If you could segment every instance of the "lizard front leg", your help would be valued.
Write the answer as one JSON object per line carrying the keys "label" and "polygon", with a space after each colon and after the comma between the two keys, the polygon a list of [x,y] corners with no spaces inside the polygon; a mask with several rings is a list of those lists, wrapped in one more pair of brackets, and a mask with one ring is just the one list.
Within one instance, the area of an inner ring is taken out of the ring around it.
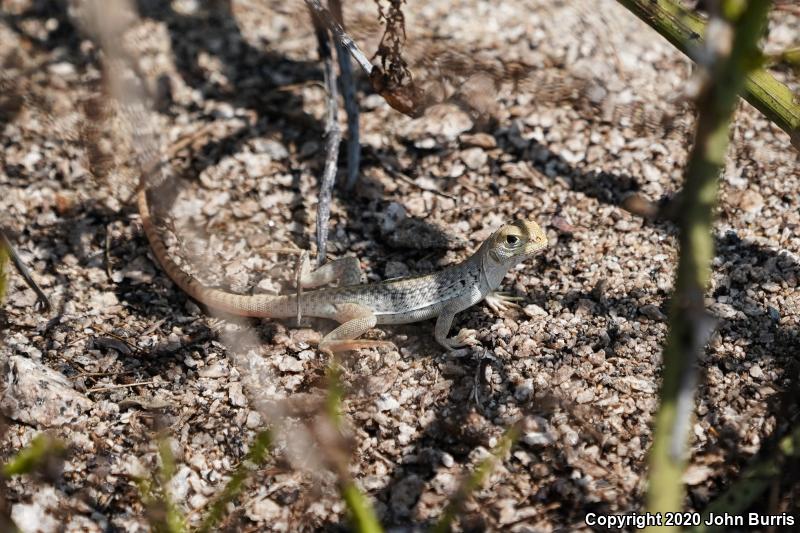
{"label": "lizard front leg", "polygon": [[456,356],[461,356],[466,354],[469,350],[464,348],[467,344],[465,341],[467,340],[466,336],[459,335],[449,338],[447,336],[452,325],[455,315],[471,306],[474,302],[470,295],[466,295],[448,302],[440,312],[435,325],[434,334],[436,341],[452,354]]}
{"label": "lizard front leg", "polygon": [[342,324],[326,335],[318,345],[321,350],[332,353],[363,348],[376,347],[395,347],[392,343],[384,341],[366,340],[355,340],[377,324],[377,319],[372,308],[364,305],[353,303],[344,303],[335,306],[336,314],[334,318]]}

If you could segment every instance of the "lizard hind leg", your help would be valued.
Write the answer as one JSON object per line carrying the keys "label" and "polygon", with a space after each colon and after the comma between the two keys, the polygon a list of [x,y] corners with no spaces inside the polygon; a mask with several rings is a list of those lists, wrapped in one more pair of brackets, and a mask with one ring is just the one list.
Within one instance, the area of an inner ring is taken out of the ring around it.
{"label": "lizard hind leg", "polygon": [[435,325],[434,334],[436,341],[446,349],[451,356],[458,357],[468,354],[471,350],[468,346],[473,342],[472,332],[466,331],[453,337],[447,337],[456,313],[466,309],[471,303],[468,298],[457,298],[446,305],[441,311]]}
{"label": "lizard hind leg", "polygon": [[318,287],[338,281],[340,286],[360,284],[362,277],[362,272],[359,260],[353,256],[348,256],[336,259],[325,264],[315,269],[312,269],[309,257],[305,255],[302,260],[299,273],[299,286],[305,289],[309,289]]}
{"label": "lizard hind leg", "polygon": [[358,340],[358,337],[365,333],[376,325],[377,319],[371,308],[360,304],[350,303],[336,305],[336,320],[342,324],[326,335],[319,344],[319,348],[323,351],[331,353],[374,347],[394,347],[393,343],[384,341],[366,340]]}

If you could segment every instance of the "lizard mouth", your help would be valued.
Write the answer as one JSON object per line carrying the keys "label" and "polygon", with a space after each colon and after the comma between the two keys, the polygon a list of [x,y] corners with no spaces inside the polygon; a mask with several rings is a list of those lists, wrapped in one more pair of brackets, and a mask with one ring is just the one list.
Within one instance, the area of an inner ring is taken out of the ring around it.
{"label": "lizard mouth", "polygon": [[536,223],[531,221],[532,222],[524,222],[527,231],[530,237],[530,239],[525,248],[524,253],[526,257],[532,257],[547,248],[549,244],[547,237],[543,230]]}
{"label": "lizard mouth", "polygon": [[525,248],[524,256],[526,259],[531,258],[539,254],[544,251],[547,247],[547,243],[541,244],[543,243],[532,243]]}

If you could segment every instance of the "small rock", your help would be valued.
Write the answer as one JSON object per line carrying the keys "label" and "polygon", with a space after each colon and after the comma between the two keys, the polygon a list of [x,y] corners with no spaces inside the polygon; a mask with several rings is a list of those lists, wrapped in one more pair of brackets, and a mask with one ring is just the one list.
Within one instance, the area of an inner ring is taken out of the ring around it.
{"label": "small rock", "polygon": [[779,284],[772,282],[766,282],[761,284],[761,288],[766,291],[769,292],[773,293],[777,293],[781,291],[781,287]]}
{"label": "small rock", "polygon": [[578,300],[577,305],[575,311],[575,315],[579,317],[589,316],[593,316],[595,314],[596,304],[591,300],[586,298],[582,298]]}
{"label": "small rock", "polygon": [[43,365],[21,356],[13,356],[8,359],[2,369],[0,380],[0,388],[3,392],[0,398],[0,409],[14,420],[35,426],[50,427],[63,425],[71,422],[82,412],[91,408],[93,402],[72,388],[72,384],[61,374]]}
{"label": "small rock", "polygon": [[448,174],[450,178],[457,178],[463,175],[466,169],[465,165],[459,163],[455,163],[451,168],[449,174]]}
{"label": "small rock", "polygon": [[243,393],[242,383],[238,382],[230,383],[228,390],[228,394],[231,404],[235,406],[243,407],[247,405],[247,399]]}
{"label": "small rock", "polygon": [[735,308],[729,304],[720,302],[715,302],[709,306],[710,309],[714,314],[723,319],[731,319],[737,317],[737,312]]}
{"label": "small rock", "polygon": [[124,277],[136,283],[152,283],[155,272],[151,262],[143,257],[139,257],[123,265],[121,269],[116,270],[112,273],[112,277],[116,282],[120,282]]}
{"label": "small rock", "polygon": [[534,391],[533,381],[532,379],[528,379],[524,381],[524,382],[517,386],[514,392],[514,396],[516,400],[522,402],[528,400],[532,396]]}
{"label": "small rock", "polygon": [[108,307],[118,305],[119,303],[118,299],[115,293],[111,292],[93,292],[90,299],[91,307],[98,312]]}
{"label": "small rock", "polygon": [[255,522],[271,522],[280,517],[281,511],[281,507],[274,501],[269,498],[265,497],[253,501],[246,507],[245,512],[246,516],[251,520]]}
{"label": "small rock", "polygon": [[193,509],[198,510],[204,508],[208,502],[208,498],[201,494],[195,493],[189,499],[189,506]]}
{"label": "small rock", "polygon": [[93,345],[97,348],[116,351],[122,355],[127,356],[131,354],[132,350],[126,343],[119,339],[112,337],[95,337],[93,340]]}
{"label": "small rock", "polygon": [[186,500],[190,489],[190,478],[192,475],[196,475],[188,465],[181,465],[175,475],[170,479],[168,484],[170,497],[177,502],[182,502]]}
{"label": "small rock", "polygon": [[473,128],[473,122],[468,114],[453,104],[438,104],[428,108],[423,116],[410,121],[397,132],[401,137],[413,141],[416,147],[424,149],[433,148],[442,143],[447,143],[453,141],[461,134]]}
{"label": "small rock", "polygon": [[249,411],[246,420],[245,424],[248,429],[256,429],[261,427],[261,418],[260,414],[256,411]]}
{"label": "small rock", "polygon": [[713,470],[709,467],[705,465],[690,465],[686,470],[682,476],[683,482],[690,486],[697,485],[705,481],[713,474]]}
{"label": "small rock", "polygon": [[521,437],[522,442],[529,446],[548,446],[554,443],[554,439],[548,434],[543,432],[527,432]]}
{"label": "small rock", "polygon": [[269,174],[272,167],[272,157],[266,154],[248,154],[243,157],[246,176],[252,179],[257,179]]}
{"label": "small rock", "polygon": [[452,473],[445,470],[439,470],[436,475],[429,483],[432,490],[436,493],[449,496],[455,493],[459,486],[460,480],[460,476],[457,476]]}
{"label": "small rock", "polygon": [[409,275],[410,271],[407,265],[401,262],[397,261],[388,261],[385,267],[384,271],[385,279],[392,279],[396,278],[405,277]]}
{"label": "small rock", "polygon": [[381,221],[380,229],[383,234],[388,234],[394,232],[400,222],[407,217],[407,212],[404,206],[396,202],[393,202],[388,205]]}
{"label": "small rock", "polygon": [[571,447],[576,446],[580,439],[578,433],[572,428],[565,424],[561,424],[558,428],[564,443]]}
{"label": "small rock", "polygon": [[764,201],[763,197],[759,192],[752,190],[746,190],[739,195],[738,202],[739,208],[748,213],[756,213],[760,212],[764,205]]}
{"label": "small rock", "polygon": [[285,145],[273,139],[255,139],[252,143],[252,148],[253,152],[267,155],[273,159],[278,160],[289,158],[289,152]]}
{"label": "small rock", "polygon": [[302,372],[304,368],[303,362],[291,356],[287,355],[280,359],[278,363],[278,369],[283,372]]}
{"label": "small rock", "polygon": [[460,136],[460,140],[465,147],[476,147],[488,150],[497,147],[496,140],[492,135],[480,132],[481,133],[469,134],[464,134]]}
{"label": "small rock", "polygon": [[393,397],[387,394],[381,394],[379,398],[376,402],[376,407],[379,412],[387,411],[391,411],[396,409],[400,407],[400,403]]}
{"label": "small rock", "polygon": [[443,452],[440,459],[443,466],[447,468],[449,468],[453,467],[455,463],[454,460],[453,456],[446,452]]}
{"label": "small rock", "polygon": [[580,392],[576,396],[575,400],[578,404],[582,404],[587,403],[591,401],[595,398],[595,392],[591,389],[585,389]]}
{"label": "small rock", "polygon": [[60,77],[67,77],[71,76],[75,74],[75,68],[73,64],[66,61],[62,61],[49,65],[48,70],[53,74]]}
{"label": "small rock", "polygon": [[647,393],[655,393],[655,386],[652,381],[646,379],[640,378],[633,376],[627,376],[620,380],[631,387],[634,390]]}
{"label": "small rock", "polygon": [[58,495],[53,487],[43,487],[34,494],[31,503],[21,503],[13,505],[11,509],[11,517],[14,522],[20,531],[27,533],[51,533],[59,530],[60,522],[56,517],[49,513],[50,510],[56,511],[59,506],[59,499]]}
{"label": "small rock", "polygon": [[226,102],[220,102],[212,112],[214,116],[219,118],[226,119],[232,119],[235,115],[235,111],[234,107],[230,104]]}
{"label": "small rock", "polygon": [[615,225],[614,227],[617,231],[622,232],[628,232],[638,230],[641,226],[641,222],[636,220],[620,219]]}
{"label": "small rock", "polygon": [[562,216],[557,215],[552,217],[551,222],[550,222],[552,226],[563,233],[569,234],[573,234],[577,231],[574,225],[571,224],[567,219]]}
{"label": "small rock", "polygon": [[467,167],[473,170],[478,170],[487,163],[488,157],[485,151],[480,148],[471,148],[461,152],[461,159]]}
{"label": "small rock", "polygon": [[410,443],[416,432],[415,428],[414,428],[409,425],[404,423],[400,423],[398,427],[398,433],[397,440],[401,445],[405,445]]}
{"label": "small rock", "polygon": [[122,470],[129,476],[133,477],[144,478],[148,475],[148,471],[146,468],[136,456],[130,455],[125,460],[122,465]]}
{"label": "small rock", "polygon": [[706,432],[702,425],[703,424],[695,423],[693,426],[693,431],[696,437],[702,440],[706,440]]}
{"label": "small rock", "polygon": [[517,520],[516,515],[515,503],[513,499],[507,498],[496,502],[494,506],[499,510],[498,521],[499,525],[507,525]]}
{"label": "small rock", "polygon": [[648,304],[643,306],[639,309],[641,313],[652,320],[657,321],[663,321],[667,319],[666,315],[660,311],[658,307],[652,304]]}
{"label": "small rock", "polygon": [[552,385],[560,385],[564,383],[569,380],[575,371],[571,366],[566,365],[559,367],[552,379]]}
{"label": "small rock", "polygon": [[417,475],[411,474],[395,484],[391,492],[390,499],[390,506],[395,515],[405,517],[410,515],[411,509],[415,504],[421,493],[425,482]]}
{"label": "small rock", "polygon": [[760,379],[764,377],[763,371],[762,370],[758,364],[752,366],[749,370],[749,374],[752,378],[756,379]]}
{"label": "small rock", "polygon": [[228,370],[226,366],[219,362],[208,366],[197,371],[199,376],[205,378],[220,378],[228,375]]}
{"label": "small rock", "polygon": [[772,306],[768,306],[767,308],[770,318],[774,321],[780,321],[780,314],[779,310]]}
{"label": "small rock", "polygon": [[523,312],[528,316],[532,318],[539,317],[548,316],[548,312],[541,307],[535,304],[529,304],[523,308]]}

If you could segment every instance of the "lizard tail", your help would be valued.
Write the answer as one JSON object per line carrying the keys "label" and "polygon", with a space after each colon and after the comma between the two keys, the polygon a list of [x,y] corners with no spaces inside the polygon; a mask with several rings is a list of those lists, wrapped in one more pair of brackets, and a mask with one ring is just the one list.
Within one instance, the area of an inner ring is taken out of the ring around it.
{"label": "lizard tail", "polygon": [[[241,295],[210,287],[205,284],[185,271],[170,257],[161,232],[153,220],[150,210],[146,188],[141,187],[137,196],[138,207],[143,228],[156,259],[171,280],[193,299],[204,305],[233,315],[255,317],[276,317],[286,313],[276,313],[275,304],[284,297],[280,297],[264,295]],[[286,316],[293,316],[291,312]]]}

